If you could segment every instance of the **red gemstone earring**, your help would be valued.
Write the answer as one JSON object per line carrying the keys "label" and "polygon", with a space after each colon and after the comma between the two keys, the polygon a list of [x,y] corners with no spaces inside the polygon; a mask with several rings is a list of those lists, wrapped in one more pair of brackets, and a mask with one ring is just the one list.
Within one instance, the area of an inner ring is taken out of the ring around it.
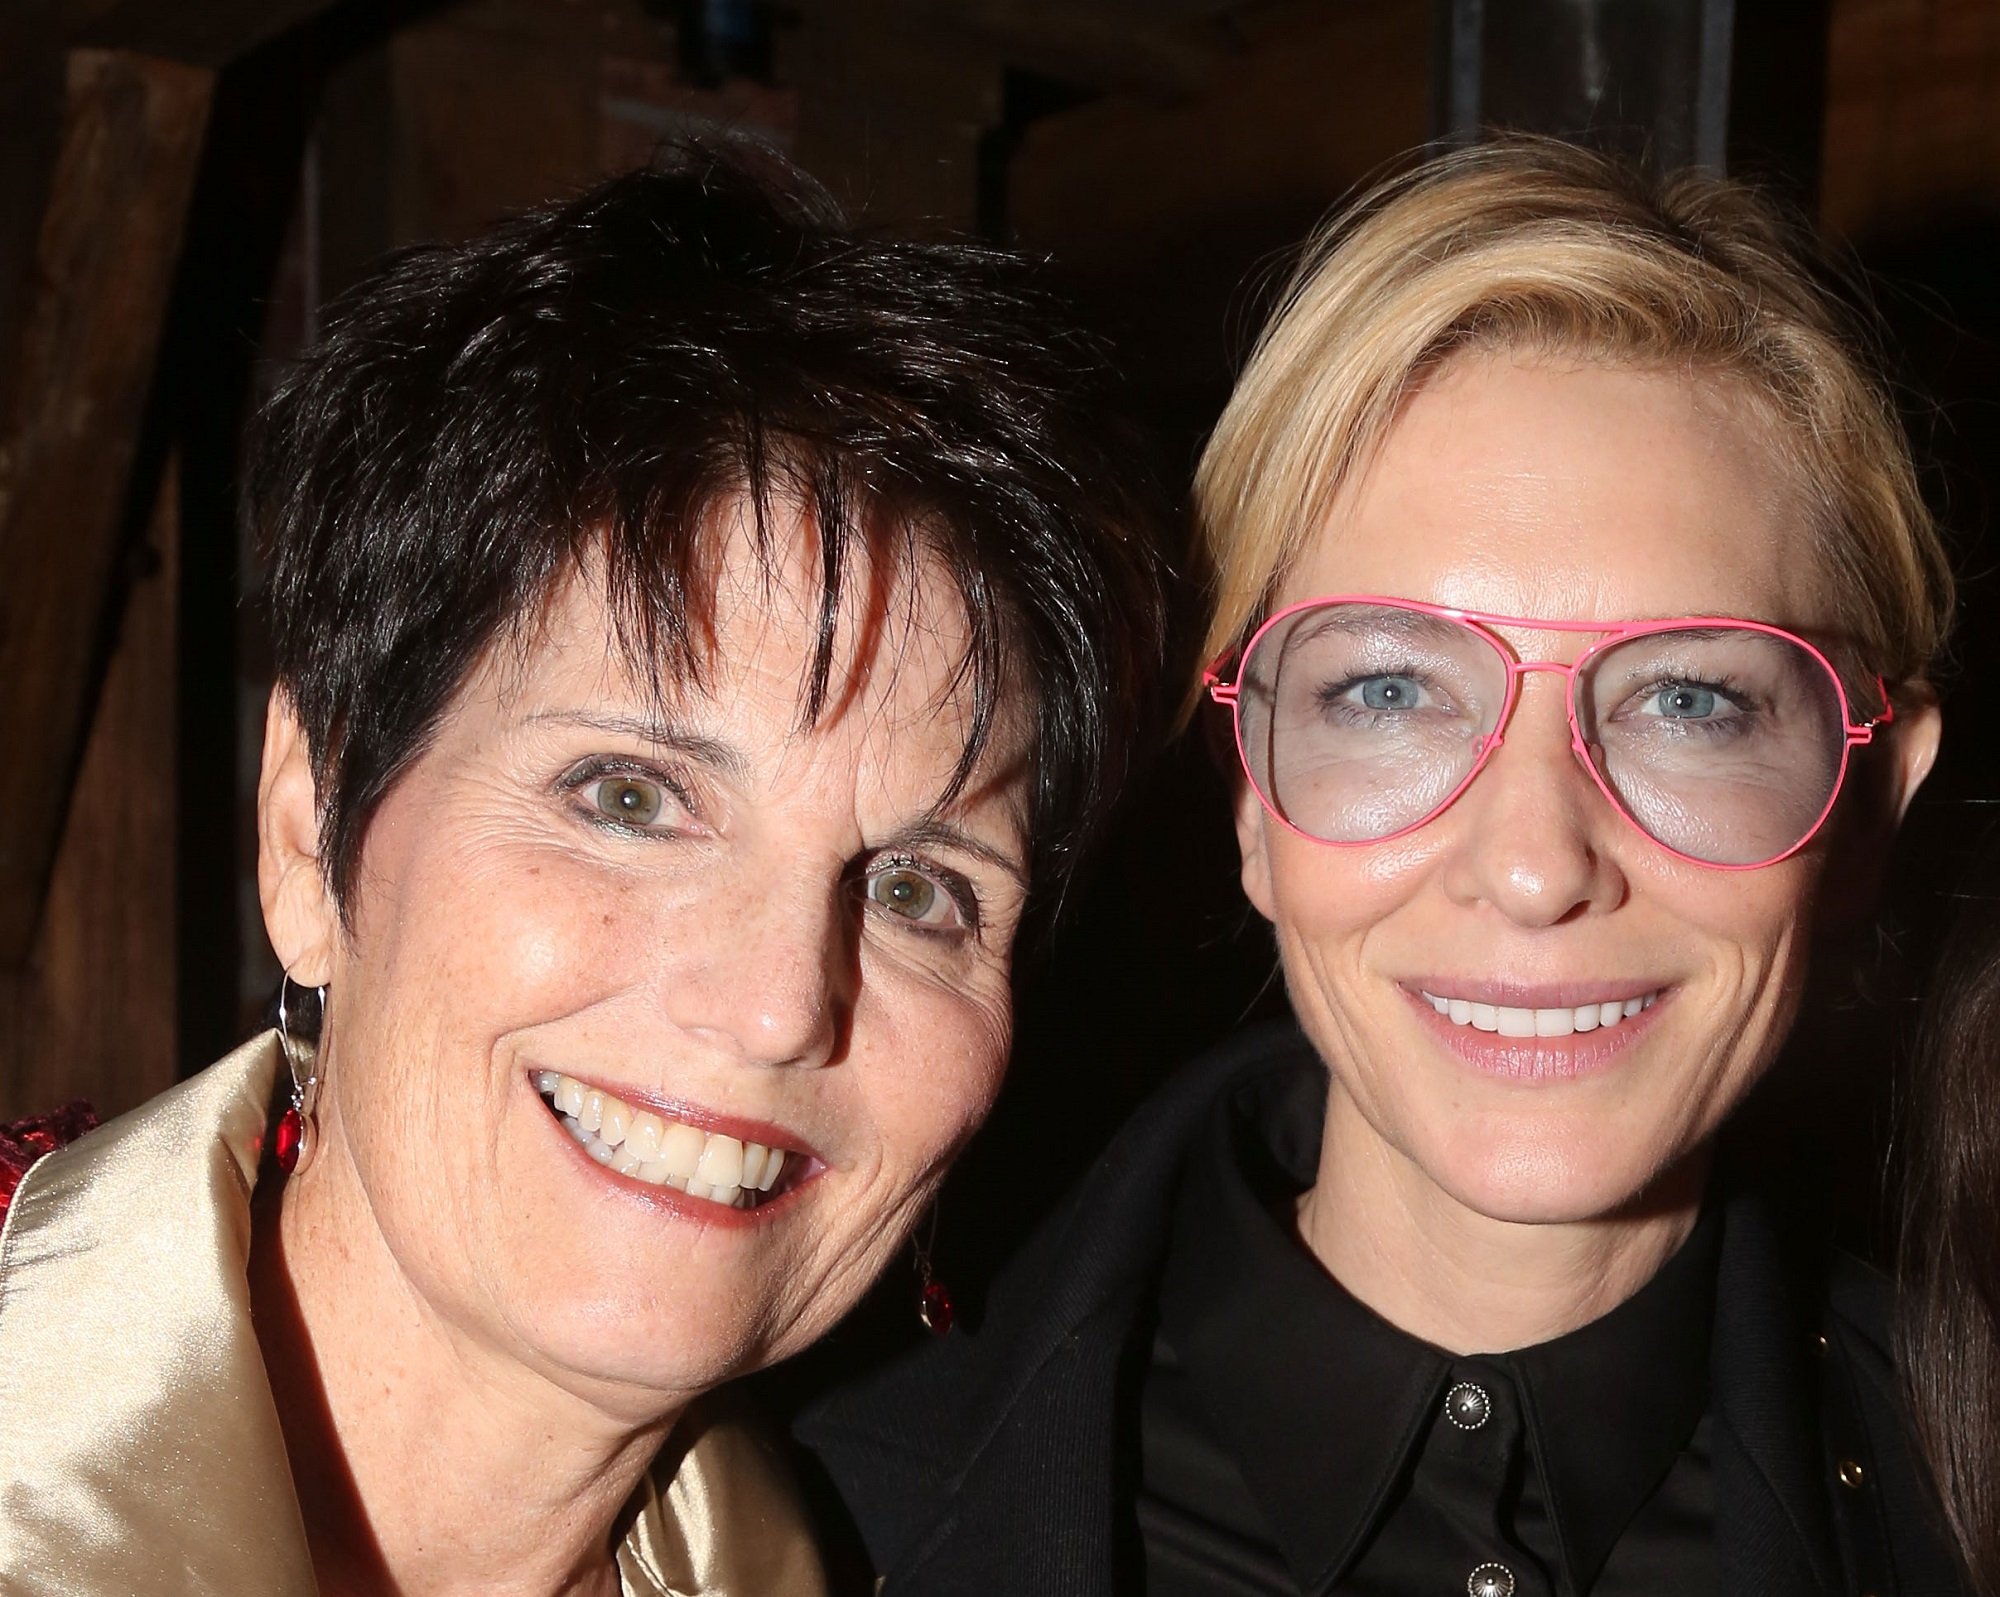
{"label": "red gemstone earring", "polygon": [[943,1282],[934,1277],[931,1253],[937,1227],[937,1210],[932,1206],[925,1235],[912,1241],[914,1261],[919,1280],[917,1303],[918,1318],[925,1329],[940,1339],[948,1334],[954,1324],[954,1305],[949,1291]]}
{"label": "red gemstone earring", "polygon": [[[287,971],[282,977],[277,1009],[281,1048],[292,1079],[291,1103],[279,1119],[274,1139],[274,1153],[280,1169],[286,1175],[292,1174],[308,1151],[311,1114],[317,1086],[316,1046],[309,1054],[291,1035],[287,1005],[288,988],[293,984]],[[321,1024],[324,1018],[326,988],[322,985],[316,989]],[[302,1059],[305,1065],[305,1074],[301,1074]]]}

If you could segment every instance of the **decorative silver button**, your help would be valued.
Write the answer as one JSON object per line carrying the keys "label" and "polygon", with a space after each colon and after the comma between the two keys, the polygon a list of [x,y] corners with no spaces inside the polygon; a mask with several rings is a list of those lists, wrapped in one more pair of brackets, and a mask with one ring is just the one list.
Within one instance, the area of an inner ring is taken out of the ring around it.
{"label": "decorative silver button", "polygon": [[1470,1382],[1462,1382],[1452,1386],[1447,1395],[1445,1409],[1446,1415],[1453,1425],[1464,1431],[1474,1431],[1482,1427],[1490,1417],[1492,1409],[1490,1395],[1480,1386]]}
{"label": "decorative silver button", "polygon": [[1497,1562],[1489,1562],[1476,1567],[1469,1576],[1467,1586],[1469,1597],[1513,1597],[1516,1585],[1515,1578],[1509,1567]]}

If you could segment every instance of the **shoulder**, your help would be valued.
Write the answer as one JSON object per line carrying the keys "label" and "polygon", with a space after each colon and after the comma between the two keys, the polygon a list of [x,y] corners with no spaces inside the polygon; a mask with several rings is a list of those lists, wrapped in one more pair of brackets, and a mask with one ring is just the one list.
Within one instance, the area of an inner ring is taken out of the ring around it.
{"label": "shoulder", "polygon": [[956,1330],[820,1398],[801,1414],[795,1432],[826,1473],[880,1567],[890,1566],[937,1522],[950,1498],[971,1513],[969,1480],[1015,1482],[1002,1493],[1045,1491],[1052,1511],[1061,1512],[1087,1473],[1109,1466],[1110,1428],[1119,1366],[1164,1249],[1172,1195],[1187,1146],[1223,1096],[1265,1079],[1324,1069],[1296,1026],[1287,1023],[1245,1030],[1180,1070],[1139,1107],[1035,1234],[992,1283],[977,1328]]}
{"label": "shoulder", "polygon": [[781,1592],[790,1597],[823,1597],[828,1585],[815,1531],[804,1505],[784,1437],[742,1393],[726,1388],[701,1398],[684,1413],[641,1486],[635,1515],[617,1554],[628,1591],[660,1594],[713,1590],[719,1581],[730,1591]]}
{"label": "shoulder", "polygon": [[1838,1254],[1826,1269],[1821,1338],[1825,1366],[1822,1388],[1822,1418],[1828,1468],[1841,1520],[1858,1563],[1880,1565],[1878,1584],[1909,1594],[1955,1594],[1962,1590],[1960,1572],[1932,1477],[1916,1437],[1895,1352],[1893,1328],[1898,1294],[1890,1276],[1850,1255]]}

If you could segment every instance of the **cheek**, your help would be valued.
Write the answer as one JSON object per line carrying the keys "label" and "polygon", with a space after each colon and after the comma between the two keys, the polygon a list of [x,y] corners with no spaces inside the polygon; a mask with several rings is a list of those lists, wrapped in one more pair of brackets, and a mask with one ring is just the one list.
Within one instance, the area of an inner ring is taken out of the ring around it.
{"label": "cheek", "polygon": [[477,1017],[479,1030],[494,1031],[567,1013],[597,993],[617,989],[639,950],[659,948],[653,913],[642,895],[613,874],[470,817],[455,822],[447,839],[421,824],[420,804],[393,794],[371,826],[354,914],[354,945],[385,982],[387,993],[423,1003],[435,1016]]}
{"label": "cheek", "polygon": [[989,1114],[1004,1077],[1011,1040],[1011,1007],[1005,978],[979,983],[975,992],[954,992],[927,981],[898,984],[865,997],[855,1016],[856,1081],[865,1101],[863,1109],[878,1133],[884,1165],[904,1179],[926,1179],[949,1163]]}
{"label": "cheek", "polygon": [[1343,944],[1358,944],[1369,932],[1415,899],[1427,880],[1435,849],[1415,839],[1358,848],[1336,848],[1313,843],[1275,827],[1266,835],[1275,928],[1282,947],[1301,946],[1325,953]]}
{"label": "cheek", "polygon": [[1715,964],[1740,971],[1750,980],[1803,964],[1809,954],[1824,864],[1816,858],[1801,856],[1774,866],[1739,872],[1722,872],[1679,863],[1639,888],[1639,893]]}

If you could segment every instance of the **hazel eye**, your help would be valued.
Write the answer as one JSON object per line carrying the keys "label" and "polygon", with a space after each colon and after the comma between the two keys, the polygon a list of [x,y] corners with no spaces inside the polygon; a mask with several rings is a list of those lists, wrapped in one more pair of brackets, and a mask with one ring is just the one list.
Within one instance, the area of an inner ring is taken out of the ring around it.
{"label": "hazel eye", "polygon": [[959,904],[948,890],[912,862],[892,860],[869,874],[864,889],[870,901],[898,917],[925,928],[952,929],[965,926],[966,918]]}
{"label": "hazel eye", "polygon": [[623,825],[638,827],[650,826],[658,820],[665,807],[665,795],[659,784],[642,778],[630,776],[605,777],[593,785],[593,801],[600,814]]}

